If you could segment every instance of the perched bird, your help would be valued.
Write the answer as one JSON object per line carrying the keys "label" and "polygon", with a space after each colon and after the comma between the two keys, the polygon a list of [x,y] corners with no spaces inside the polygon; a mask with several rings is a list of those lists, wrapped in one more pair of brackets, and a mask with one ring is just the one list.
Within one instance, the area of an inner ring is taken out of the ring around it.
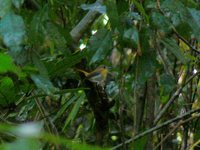
{"label": "perched bird", "polygon": [[105,82],[107,78],[108,72],[108,68],[104,65],[102,65],[98,67],[94,70],[90,72],[89,72],[79,69],[76,70],[79,71],[83,73],[86,77],[86,79],[92,82],[97,84],[98,85],[104,86],[105,84]]}

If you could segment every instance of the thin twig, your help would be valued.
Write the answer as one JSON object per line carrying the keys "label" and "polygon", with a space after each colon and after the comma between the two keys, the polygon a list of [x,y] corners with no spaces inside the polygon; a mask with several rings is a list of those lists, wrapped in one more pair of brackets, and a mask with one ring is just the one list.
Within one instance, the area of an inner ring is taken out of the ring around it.
{"label": "thin twig", "polygon": [[187,46],[191,48],[191,50],[195,51],[196,53],[200,54],[200,50],[197,49],[193,46],[185,39],[176,31],[175,27],[172,27],[172,29],[176,36],[184,42]]}
{"label": "thin twig", "polygon": [[200,114],[196,114],[198,115],[195,115],[185,120],[183,120],[179,121],[175,127],[164,137],[165,138],[161,140],[160,143],[157,144],[154,149],[155,150],[170,136],[175,130],[183,124],[184,124],[196,118],[200,117]]}
{"label": "thin twig", "polygon": [[[174,118],[165,122],[161,124],[151,128],[141,133],[130,139],[126,141],[125,140],[125,144],[131,143],[131,142],[136,140],[144,136],[157,130],[169,125],[174,122],[178,121],[194,113],[199,112],[200,112],[200,108],[198,109],[192,110],[187,112],[184,114]],[[122,146],[122,143],[121,143],[117,145],[110,149],[113,150],[114,150]]]}

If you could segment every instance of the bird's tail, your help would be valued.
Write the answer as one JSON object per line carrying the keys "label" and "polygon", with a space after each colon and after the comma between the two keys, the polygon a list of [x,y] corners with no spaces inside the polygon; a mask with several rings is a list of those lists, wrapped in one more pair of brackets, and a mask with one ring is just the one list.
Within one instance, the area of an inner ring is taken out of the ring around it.
{"label": "bird's tail", "polygon": [[75,69],[80,72],[82,72],[86,77],[90,74],[89,73],[81,69]]}

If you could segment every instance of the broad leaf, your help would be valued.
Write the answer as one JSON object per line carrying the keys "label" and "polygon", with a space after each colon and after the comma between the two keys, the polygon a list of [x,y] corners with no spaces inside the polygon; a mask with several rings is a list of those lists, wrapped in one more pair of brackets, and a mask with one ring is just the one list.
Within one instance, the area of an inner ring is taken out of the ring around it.
{"label": "broad leaf", "polygon": [[106,13],[106,7],[99,3],[100,2],[96,2],[92,4],[82,4],[81,7],[83,10],[91,10],[96,11],[103,14]]}
{"label": "broad leaf", "polygon": [[169,32],[170,28],[170,24],[167,19],[167,18],[160,14],[161,13],[153,12],[151,15],[151,19],[152,27],[157,28],[155,29],[159,29],[165,32]]}
{"label": "broad leaf", "polygon": [[19,9],[24,2],[24,0],[12,0],[13,3],[15,7]]}
{"label": "broad leaf", "polygon": [[138,84],[144,84],[155,72],[158,67],[158,63],[156,59],[156,56],[155,51],[148,51],[150,52],[146,52],[141,55],[143,56],[138,56],[136,59],[136,80]]}
{"label": "broad leaf", "polygon": [[5,43],[7,47],[12,48],[16,46],[18,47],[18,46],[22,44],[25,36],[25,27],[24,22],[21,16],[15,15],[14,13],[10,13],[8,14],[0,20],[0,34],[2,35],[4,43]]}
{"label": "broad leaf", "polygon": [[105,2],[107,10],[107,15],[110,21],[112,29],[115,30],[115,28],[119,28],[117,29],[121,30],[120,28],[120,24],[119,17],[116,4],[116,0],[106,0]]}
{"label": "broad leaf", "polygon": [[187,62],[187,60],[182,51],[175,41],[172,39],[164,39],[166,40],[162,40],[162,42],[168,50],[170,50],[177,58],[179,60],[184,64],[188,63]]}
{"label": "broad leaf", "polygon": [[34,82],[36,86],[40,89],[46,93],[44,94],[51,95],[56,91],[56,89],[53,85],[49,79],[50,78],[45,77],[41,75],[32,74],[31,77],[31,78]]}
{"label": "broad leaf", "polygon": [[9,12],[11,11],[11,7],[12,5],[11,0],[0,0],[0,18],[3,18],[4,16],[5,15]]}
{"label": "broad leaf", "polygon": [[8,55],[1,53],[0,54],[0,73],[4,73],[8,71],[11,71],[16,73],[19,72],[19,68],[16,68],[18,67],[14,65],[12,58]]}
{"label": "broad leaf", "polygon": [[124,31],[123,38],[125,41],[126,42],[134,48],[138,48],[137,47],[139,41],[139,37],[137,29],[134,27],[131,28]]}
{"label": "broad leaf", "polygon": [[197,36],[199,41],[200,41],[200,34],[199,36],[200,30],[200,11],[195,9],[188,9],[189,12],[192,17],[192,22],[190,21],[189,25],[190,25],[192,29],[194,34]]}
{"label": "broad leaf", "polygon": [[111,32],[107,30],[103,29],[99,30],[98,31],[98,32],[90,38],[89,45],[90,43],[89,47],[89,51],[93,51],[91,52],[95,54],[91,57],[90,64],[104,60],[105,58],[108,54],[112,47],[112,41]]}
{"label": "broad leaf", "polygon": [[5,106],[16,101],[17,100],[15,94],[15,89],[14,84],[11,78],[7,77],[5,77],[1,79],[0,82],[0,105],[1,105]]}

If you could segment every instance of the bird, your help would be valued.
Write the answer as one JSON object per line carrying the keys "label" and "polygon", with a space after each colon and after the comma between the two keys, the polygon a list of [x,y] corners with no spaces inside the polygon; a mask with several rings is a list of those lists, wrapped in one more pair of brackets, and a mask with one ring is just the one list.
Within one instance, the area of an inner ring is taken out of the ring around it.
{"label": "bird", "polygon": [[107,76],[109,72],[107,66],[103,65],[101,65],[94,70],[90,72],[85,71],[81,69],[75,69],[80,72],[81,72],[85,75],[86,79],[90,81],[91,82],[98,84],[96,85],[104,86],[105,84],[105,82],[107,78]]}

